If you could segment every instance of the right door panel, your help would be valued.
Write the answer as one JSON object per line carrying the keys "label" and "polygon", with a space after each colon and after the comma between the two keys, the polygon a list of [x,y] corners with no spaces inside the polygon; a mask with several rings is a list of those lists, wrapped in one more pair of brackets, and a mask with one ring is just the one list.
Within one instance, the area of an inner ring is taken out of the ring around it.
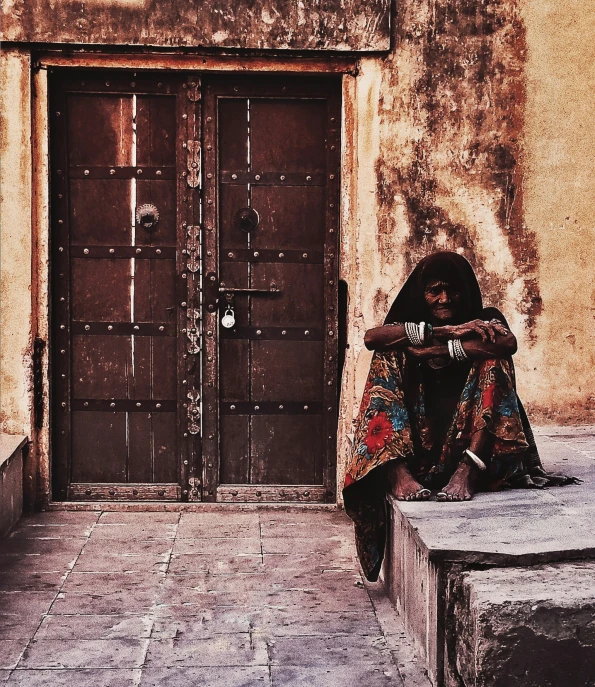
{"label": "right door panel", "polygon": [[[255,501],[334,500],[335,434],[337,405],[337,264],[340,85],[336,80],[257,80],[241,82],[223,79],[208,86],[204,105],[205,141],[205,264],[206,282],[205,435],[214,439],[205,443],[206,482],[218,500]],[[222,326],[222,315],[232,315],[236,323],[228,328]]]}

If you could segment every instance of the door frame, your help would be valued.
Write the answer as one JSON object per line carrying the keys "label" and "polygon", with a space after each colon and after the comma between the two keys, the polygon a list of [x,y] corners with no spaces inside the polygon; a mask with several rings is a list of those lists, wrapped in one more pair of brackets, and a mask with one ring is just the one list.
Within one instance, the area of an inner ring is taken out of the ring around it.
{"label": "door frame", "polygon": [[[50,276],[50,185],[49,124],[50,120],[48,75],[54,68],[81,69],[167,70],[174,72],[199,70],[206,75],[211,73],[334,74],[341,76],[341,144],[340,151],[341,185],[338,212],[342,234],[356,224],[355,203],[348,202],[356,187],[357,139],[356,80],[359,70],[359,58],[339,56],[323,57],[268,57],[245,55],[221,56],[212,54],[198,55],[176,53],[88,52],[70,47],[66,50],[43,50],[33,54],[31,83],[32,95],[31,121],[32,161],[31,200],[32,232],[32,330],[38,338],[51,343]],[[29,478],[30,484],[29,499],[39,507],[45,507],[52,503],[52,458],[50,381],[51,377],[50,355],[45,354],[40,363],[41,373],[38,377],[39,419],[32,422]],[[348,272],[345,249],[340,247],[341,254],[340,273]],[[337,490],[334,501],[342,498]]]}

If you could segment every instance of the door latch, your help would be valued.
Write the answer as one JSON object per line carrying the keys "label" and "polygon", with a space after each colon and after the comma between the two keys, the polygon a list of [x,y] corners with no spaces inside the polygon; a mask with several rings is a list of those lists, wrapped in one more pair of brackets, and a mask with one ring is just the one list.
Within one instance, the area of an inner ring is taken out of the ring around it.
{"label": "door latch", "polygon": [[187,143],[187,183],[189,187],[194,188],[198,187],[200,183],[200,141],[188,140]]}

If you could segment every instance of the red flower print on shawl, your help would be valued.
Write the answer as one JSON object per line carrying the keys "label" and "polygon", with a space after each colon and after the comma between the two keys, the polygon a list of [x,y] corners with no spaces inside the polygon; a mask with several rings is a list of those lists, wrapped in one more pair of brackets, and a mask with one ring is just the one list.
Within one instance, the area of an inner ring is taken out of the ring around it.
{"label": "red flower print on shawl", "polygon": [[383,448],[388,440],[393,434],[393,429],[392,424],[385,412],[380,412],[369,421],[367,435],[363,440],[369,452],[374,453]]}

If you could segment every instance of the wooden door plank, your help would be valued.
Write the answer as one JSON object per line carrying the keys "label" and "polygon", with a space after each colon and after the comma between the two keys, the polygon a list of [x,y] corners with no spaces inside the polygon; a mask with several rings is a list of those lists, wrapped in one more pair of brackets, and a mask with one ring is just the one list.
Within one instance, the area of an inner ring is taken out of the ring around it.
{"label": "wooden door plank", "polygon": [[131,181],[127,179],[83,179],[70,179],[69,189],[70,193],[70,238],[72,245],[84,246],[99,245],[115,246],[131,244]]}
{"label": "wooden door plank", "polygon": [[284,171],[312,173],[325,171],[325,110],[326,100],[261,99],[253,98],[250,103],[251,147],[252,169],[254,173],[273,171]]}
{"label": "wooden door plank", "polygon": [[87,164],[112,166],[132,165],[132,96],[128,94],[124,95],[112,94],[88,94],[78,93],[68,96],[68,139],[69,163],[73,165],[83,165]]}
{"label": "wooden door plank", "polygon": [[255,484],[320,484],[322,480],[322,457],[323,453],[322,430],[322,415],[312,415],[290,416],[286,415],[262,416],[252,415],[251,420],[251,460],[250,483]]}
{"label": "wooden door plank", "polygon": [[72,447],[73,451],[72,470],[72,482],[126,482],[127,451],[126,434],[126,413],[94,412],[72,412]]}
{"label": "wooden door plank", "polygon": [[[324,368],[323,351],[323,341],[310,342],[304,341],[251,341],[252,353],[251,398],[255,403],[260,401],[293,402],[312,402],[321,400],[323,391],[323,372]],[[225,399],[223,400],[245,400],[243,399]]]}
{"label": "wooden door plank", "polygon": [[321,250],[325,239],[325,187],[291,186],[276,186],[273,191],[268,187],[255,185],[252,189],[252,204],[261,217],[259,227],[252,237],[252,247],[257,250],[265,247],[282,251],[286,249],[300,249],[304,251]]}
{"label": "wooden door plank", "polygon": [[250,415],[231,416],[223,414],[220,419],[221,437],[220,484],[245,484],[249,482],[250,462]]}
{"label": "wooden door plank", "polygon": [[175,165],[176,157],[176,106],[175,97],[170,95],[139,95],[136,99],[136,130],[137,152],[137,164],[143,166],[152,166]]}

